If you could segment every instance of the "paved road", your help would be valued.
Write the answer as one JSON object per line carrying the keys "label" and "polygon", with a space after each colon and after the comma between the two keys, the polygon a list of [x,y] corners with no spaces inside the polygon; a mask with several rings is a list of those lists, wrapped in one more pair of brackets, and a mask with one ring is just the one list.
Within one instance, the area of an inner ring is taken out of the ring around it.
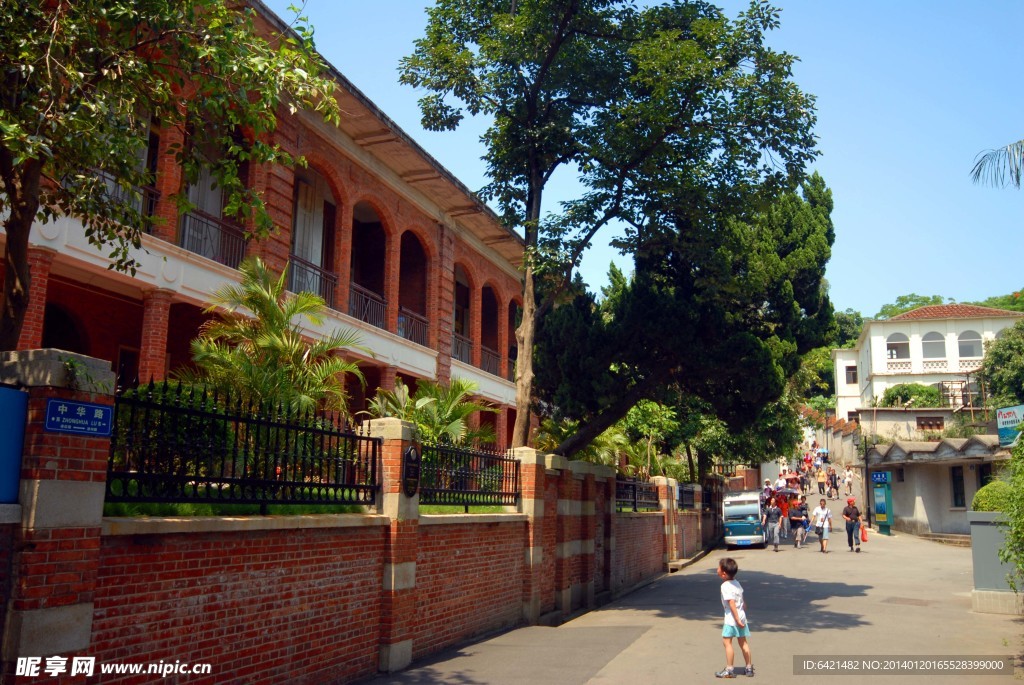
{"label": "paved road", "polygon": [[[1019,618],[971,612],[970,594],[972,583],[970,549],[949,547],[906,535],[887,537],[874,534],[859,555],[846,551],[845,533],[837,530],[828,555],[819,554],[816,541],[799,551],[787,544],[777,553],[758,549],[718,550],[685,569],[664,577],[617,601],[556,628],[527,627],[447,653],[407,671],[373,680],[374,685],[437,683],[504,685],[589,685],[608,684],[653,685],[716,681],[712,674],[725,664],[719,629],[722,619],[716,570],[718,559],[728,555],[738,560],[752,628],[751,644],[757,675],[748,682],[869,683],[983,684],[1023,682],[1024,622]],[[911,657],[962,655],[1015,656],[1018,676],[921,676],[876,674],[865,676],[794,675],[794,656],[807,658],[844,655],[862,658],[885,655]]]}

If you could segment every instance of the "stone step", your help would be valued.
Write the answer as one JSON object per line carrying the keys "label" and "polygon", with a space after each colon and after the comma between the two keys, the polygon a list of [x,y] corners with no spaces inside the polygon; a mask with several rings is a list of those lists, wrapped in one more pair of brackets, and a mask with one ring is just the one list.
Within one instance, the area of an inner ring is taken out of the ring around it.
{"label": "stone step", "polygon": [[928,533],[919,535],[921,538],[953,546],[964,547],[971,547],[971,536],[962,534],[949,534]]}

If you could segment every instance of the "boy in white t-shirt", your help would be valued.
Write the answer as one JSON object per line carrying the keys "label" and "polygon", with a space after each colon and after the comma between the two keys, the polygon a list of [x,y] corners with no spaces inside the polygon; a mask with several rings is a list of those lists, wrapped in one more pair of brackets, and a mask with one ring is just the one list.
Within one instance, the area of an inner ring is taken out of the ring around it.
{"label": "boy in white t-shirt", "polygon": [[748,638],[750,633],[745,611],[745,605],[743,588],[735,578],[738,568],[737,561],[728,557],[720,560],[717,572],[723,582],[721,586],[721,598],[724,614],[724,622],[722,635],[727,663],[727,667],[714,675],[719,678],[735,678],[738,674],[733,670],[734,654],[732,638],[736,638],[743,655],[745,663],[745,674],[750,677],[754,676],[754,672]]}

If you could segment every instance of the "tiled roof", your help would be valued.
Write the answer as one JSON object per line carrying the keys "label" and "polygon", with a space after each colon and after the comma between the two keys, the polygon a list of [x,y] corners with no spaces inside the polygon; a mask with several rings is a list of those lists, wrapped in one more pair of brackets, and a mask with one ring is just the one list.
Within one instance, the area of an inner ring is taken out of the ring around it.
{"label": "tiled roof", "polygon": [[980,318],[993,317],[1024,316],[1018,312],[974,305],[962,304],[945,304],[924,306],[892,317],[891,321],[918,319]]}

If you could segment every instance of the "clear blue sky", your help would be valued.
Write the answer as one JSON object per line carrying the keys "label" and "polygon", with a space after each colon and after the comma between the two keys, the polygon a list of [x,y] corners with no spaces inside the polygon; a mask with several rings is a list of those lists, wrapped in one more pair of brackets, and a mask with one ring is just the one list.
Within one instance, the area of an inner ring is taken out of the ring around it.
{"label": "clear blue sky", "polygon": [[[973,185],[968,175],[978,152],[1024,138],[1024,106],[1019,28],[1024,25],[1024,3],[1017,0],[954,1],[950,0],[861,0],[853,4],[822,0],[777,0],[783,26],[769,36],[772,46],[800,57],[794,77],[803,90],[817,96],[819,148],[822,154],[814,166],[832,190],[837,238],[826,274],[836,310],[851,308],[869,317],[901,294],[939,295],[961,301],[976,301],[1022,288],[1024,190]],[[416,91],[397,82],[397,67],[425,26],[424,0],[308,0],[304,12],[314,25],[318,50],[417,142],[473,190],[485,184],[479,137],[484,125],[475,121],[451,133],[431,133],[420,128]],[[628,269],[629,261],[602,243],[589,252],[581,272],[593,289],[603,285],[611,259]],[[572,178],[562,177],[548,199],[574,192]],[[267,4],[284,19],[290,0],[270,0]],[[720,3],[732,17],[747,3],[730,0]]]}

